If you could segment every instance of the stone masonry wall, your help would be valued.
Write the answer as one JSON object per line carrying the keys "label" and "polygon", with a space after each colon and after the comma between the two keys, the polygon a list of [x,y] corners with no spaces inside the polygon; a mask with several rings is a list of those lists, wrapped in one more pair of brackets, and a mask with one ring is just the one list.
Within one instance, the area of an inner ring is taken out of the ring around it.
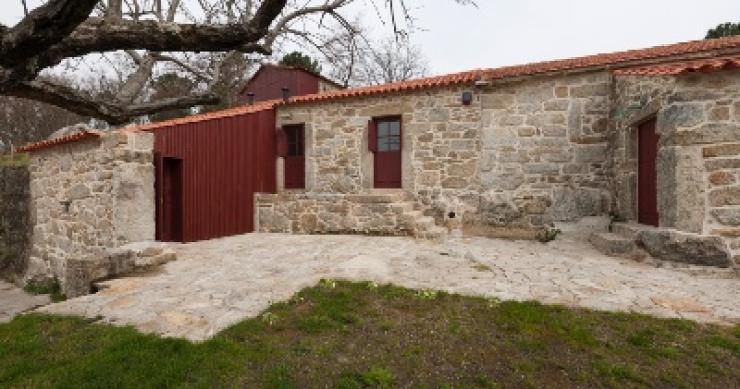
{"label": "stone masonry wall", "polygon": [[682,232],[706,235],[723,236],[736,253],[740,250],[740,100],[740,71],[722,71],[714,73],[656,77],[636,76],[620,76],[615,80],[612,131],[612,147],[609,152],[613,161],[615,202],[615,210],[628,220],[636,220],[637,203],[637,124],[647,118],[657,116],[656,130],[660,137],[657,161],[658,179],[658,209],[661,227],[672,228]]}
{"label": "stone masonry wall", "polygon": [[372,235],[412,235],[415,229],[414,220],[404,213],[409,210],[403,205],[385,196],[370,196],[358,194],[306,193],[285,192],[278,194],[259,194],[256,198],[256,208],[258,223],[256,230],[262,232],[276,232],[301,234],[362,233]]}
{"label": "stone masonry wall", "polygon": [[29,204],[29,174],[26,165],[18,166],[0,166],[0,277],[12,279],[22,276],[26,268],[30,239]]}
{"label": "stone masonry wall", "polygon": [[606,173],[606,139],[609,83],[609,74],[603,73],[543,78],[494,87],[482,96],[482,158],[479,175],[482,193],[476,223],[491,226],[541,227],[556,221],[575,221],[585,216],[604,215],[609,213],[608,177]]}
{"label": "stone masonry wall", "polygon": [[[305,123],[306,127],[306,191],[313,193],[353,194],[371,191],[373,186],[373,156],[367,148],[367,122],[376,117],[401,116],[403,133],[402,164],[403,188],[422,204],[427,215],[434,216],[441,225],[452,211],[471,231],[485,233],[492,231],[507,234],[499,228],[538,230],[554,221],[575,220],[581,217],[608,213],[610,205],[606,172],[606,140],[609,76],[605,73],[538,78],[481,89],[470,87],[453,87],[427,91],[277,108],[280,125]],[[473,91],[474,97],[472,105],[464,106],[461,101],[462,91]],[[260,223],[268,229],[269,223]]]}
{"label": "stone masonry wall", "polygon": [[102,256],[106,249],[118,247],[128,242],[153,240],[155,227],[154,200],[153,136],[149,134],[115,132],[98,139],[87,140],[49,148],[32,153],[29,169],[31,202],[32,246],[26,278],[33,279],[57,277],[64,291],[67,283],[67,265],[69,261],[94,256]]}

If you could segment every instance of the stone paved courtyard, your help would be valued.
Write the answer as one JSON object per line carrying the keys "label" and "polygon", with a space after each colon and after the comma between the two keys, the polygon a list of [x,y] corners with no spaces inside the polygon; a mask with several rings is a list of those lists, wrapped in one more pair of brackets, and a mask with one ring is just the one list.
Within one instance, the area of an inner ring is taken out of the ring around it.
{"label": "stone paved courtyard", "polygon": [[101,317],[103,321],[121,325],[132,324],[142,331],[195,340],[202,340],[241,320],[258,315],[271,303],[287,299],[298,290],[314,285],[322,278],[370,281],[389,283],[411,288],[429,288],[469,295],[479,295],[518,300],[534,299],[544,302],[606,310],[633,311],[663,317],[680,317],[705,322],[728,324],[740,323],[740,279],[733,274],[702,268],[659,268],[646,264],[602,255],[580,238],[583,234],[568,232],[549,244],[477,238],[457,238],[438,243],[395,237],[334,236],[266,234],[251,234],[175,246],[179,259],[149,274],[107,281],[99,293],[42,307],[43,312]]}

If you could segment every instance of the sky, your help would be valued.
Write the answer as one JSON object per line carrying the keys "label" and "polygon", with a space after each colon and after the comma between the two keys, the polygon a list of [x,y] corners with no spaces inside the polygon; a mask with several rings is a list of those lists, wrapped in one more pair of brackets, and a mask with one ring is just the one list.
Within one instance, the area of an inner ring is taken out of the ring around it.
{"label": "sky", "polygon": [[[452,0],[406,0],[412,9],[419,28],[412,37],[426,56],[432,75],[488,67],[495,67],[661,45],[703,38],[708,29],[724,22],[740,22],[740,0],[622,0],[618,1],[588,0],[477,0],[478,7],[460,6]],[[22,15],[20,0],[2,0],[3,4],[0,14],[0,23],[11,25],[18,21]],[[381,25],[373,12],[365,5],[363,22],[371,26],[376,33],[391,27]],[[41,0],[30,0],[30,4],[39,4]],[[358,0],[363,4],[371,0]]]}

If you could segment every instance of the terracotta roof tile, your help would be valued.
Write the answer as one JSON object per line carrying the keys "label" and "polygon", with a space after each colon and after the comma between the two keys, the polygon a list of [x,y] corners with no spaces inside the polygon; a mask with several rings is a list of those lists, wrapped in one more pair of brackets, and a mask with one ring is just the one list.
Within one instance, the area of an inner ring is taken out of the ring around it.
{"label": "terracotta roof tile", "polygon": [[[643,49],[587,56],[569,59],[543,62],[490,69],[481,69],[380,85],[330,91],[309,95],[292,97],[287,102],[280,100],[271,100],[210,113],[194,115],[182,118],[125,128],[121,131],[152,131],[161,128],[247,114],[272,109],[276,106],[334,100],[339,99],[427,89],[462,84],[471,84],[480,80],[495,80],[574,70],[596,68],[612,68],[616,74],[654,74],[678,74],[685,72],[737,66],[738,57],[717,57],[717,51],[740,51],[740,36],[680,43]],[[30,151],[100,135],[93,131],[85,131],[80,133],[27,145],[16,150],[20,151]],[[645,61],[664,61],[689,56],[699,57],[703,55],[716,57],[708,59],[685,60],[681,63],[659,64],[636,66],[636,62]]]}
{"label": "terracotta roof tile", "polygon": [[100,131],[92,130],[84,130],[75,133],[55,138],[32,143],[30,143],[15,149],[16,152],[31,152],[56,146],[68,143],[80,141],[86,139],[102,137],[105,133]]}
{"label": "terracotta roof tile", "polygon": [[419,90],[461,84],[465,84],[472,83],[480,79],[485,74],[486,70],[480,69],[476,70],[417,79],[393,83],[340,90],[329,91],[316,94],[292,97],[284,104],[301,103],[330,100],[354,97],[358,97],[405,91]]}
{"label": "terracotta roof tile", "polygon": [[613,72],[616,75],[643,75],[647,76],[668,75],[677,75],[695,72],[709,72],[723,70],[740,68],[740,57],[728,57],[726,58],[714,58],[701,60],[680,62],[647,66],[628,68],[622,69],[618,69]]}
{"label": "terracotta roof tile", "polygon": [[121,130],[129,132],[144,131],[152,131],[161,128],[210,120],[229,117],[258,112],[271,109],[282,100],[268,100],[266,101],[258,102],[252,105],[245,105],[223,110],[211,112],[203,114],[199,114],[158,122],[128,127]]}
{"label": "terracotta roof tile", "polygon": [[679,56],[686,56],[721,50],[734,49],[740,50],[740,36],[687,42],[642,49],[594,55],[562,60],[549,61],[490,69],[484,69],[407,81],[380,85],[325,92],[317,94],[294,97],[288,100],[287,104],[296,103],[305,103],[381,94],[408,91],[461,84],[469,84],[479,80],[494,80],[573,70],[596,68],[605,68],[634,65],[637,61],[659,60]]}

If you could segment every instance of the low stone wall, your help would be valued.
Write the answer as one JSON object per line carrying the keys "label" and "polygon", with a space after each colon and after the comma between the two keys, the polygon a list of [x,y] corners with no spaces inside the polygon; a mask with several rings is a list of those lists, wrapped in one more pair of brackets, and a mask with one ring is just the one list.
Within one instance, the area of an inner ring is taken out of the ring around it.
{"label": "low stone wall", "polygon": [[305,234],[325,234],[332,233],[386,235],[413,235],[415,219],[406,213],[410,210],[408,203],[399,202],[400,199],[393,196],[376,196],[360,194],[338,194],[285,192],[278,194],[257,194],[255,199],[256,207],[256,230],[260,232],[271,232]]}
{"label": "low stone wall", "polygon": [[20,165],[0,166],[0,277],[12,280],[22,276],[26,269],[30,242],[29,197],[29,174],[26,165]]}
{"label": "low stone wall", "polygon": [[70,261],[97,256],[102,257],[106,251],[130,242],[154,240],[155,228],[155,207],[153,150],[153,136],[149,134],[115,132],[100,138],[71,143],[37,151],[31,154],[29,169],[30,173],[30,198],[32,233],[32,245],[26,279],[58,278],[64,292],[70,282],[67,266]]}

